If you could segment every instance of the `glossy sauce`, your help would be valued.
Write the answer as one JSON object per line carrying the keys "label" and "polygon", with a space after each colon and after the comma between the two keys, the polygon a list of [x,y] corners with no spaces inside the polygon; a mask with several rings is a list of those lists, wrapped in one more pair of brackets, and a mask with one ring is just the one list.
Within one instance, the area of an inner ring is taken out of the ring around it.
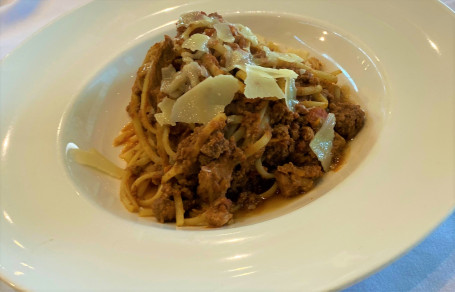
{"label": "glossy sauce", "polygon": [[254,209],[252,210],[241,209],[234,214],[234,219],[242,219],[246,218],[253,217],[281,208],[293,202],[302,197],[299,195],[288,198],[284,197],[279,194],[277,194],[265,200]]}
{"label": "glossy sauce", "polygon": [[[272,211],[276,210],[294,202],[297,200],[302,199],[302,197],[306,197],[303,204],[305,205],[309,203],[318,198],[311,196],[311,189],[310,192],[305,194],[298,195],[291,197],[285,197],[280,195],[279,193],[265,200],[254,209],[252,210],[241,209],[234,213],[234,220],[243,219],[265,214]],[[343,167],[348,159],[348,157],[350,154],[350,145],[352,141],[348,141],[345,147],[341,156],[336,158],[336,160],[333,164],[333,168],[331,171],[337,172]],[[315,188],[320,182],[320,180],[316,183]]]}

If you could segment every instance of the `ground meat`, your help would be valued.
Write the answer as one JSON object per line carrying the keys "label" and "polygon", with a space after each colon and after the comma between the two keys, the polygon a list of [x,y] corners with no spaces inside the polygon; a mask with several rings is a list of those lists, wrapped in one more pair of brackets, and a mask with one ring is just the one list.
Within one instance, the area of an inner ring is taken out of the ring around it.
{"label": "ground meat", "polygon": [[212,161],[214,160],[208,156],[201,153],[198,158],[199,164],[202,166],[207,165]]}
{"label": "ground meat", "polygon": [[295,106],[295,112],[301,115],[305,115],[309,113],[309,110],[301,103],[300,103]]}
{"label": "ground meat", "polygon": [[198,182],[198,177],[197,173],[191,173],[193,174],[177,175],[175,176],[175,180],[176,180],[178,185],[184,187],[188,188],[190,190],[195,190]]}
{"label": "ground meat", "polygon": [[364,125],[365,114],[359,105],[355,105],[350,103],[333,103],[329,105],[330,112],[334,112],[336,120],[335,131],[341,135],[345,140],[350,140],[356,136],[356,135]]}
{"label": "ground meat", "polygon": [[313,129],[319,129],[322,125],[326,119],[328,114],[325,109],[323,109],[319,107],[315,107],[310,109],[308,115],[307,114],[307,119]]}
{"label": "ground meat", "polygon": [[[151,71],[149,79],[149,90],[151,97],[149,100],[152,106],[156,111],[157,107],[157,103],[160,101],[158,95],[161,84],[162,75],[161,74],[161,69],[171,64],[176,55],[172,39],[166,35],[164,41],[157,43],[148,50],[146,57],[147,61],[144,68],[142,65],[137,72],[138,76],[145,76],[149,67]],[[140,96],[142,91],[143,78],[136,78],[136,79],[132,89],[132,92]],[[134,108],[129,105],[128,111],[131,117],[137,112],[138,108]]]}
{"label": "ground meat", "polygon": [[276,166],[282,164],[294,150],[294,141],[291,137],[289,133],[290,126],[284,125],[278,125],[273,128],[272,133],[272,138],[269,143],[268,143],[264,153],[264,161],[268,164],[272,166]]}
{"label": "ground meat", "polygon": [[300,128],[300,134],[298,139],[296,139],[294,152],[291,153],[290,157],[290,161],[293,161],[296,165],[300,166],[305,165],[315,165],[319,164],[318,160],[316,156],[309,146],[310,142],[314,137],[314,132],[312,128],[308,126],[304,126]]}
{"label": "ground meat", "polygon": [[[202,146],[200,151],[201,151],[203,159],[207,161],[207,159],[211,160],[219,158],[221,154],[228,150],[230,146],[229,142],[226,138],[225,140],[224,134],[220,131],[215,131],[210,137],[207,143]],[[201,155],[199,159],[201,162]],[[204,165],[204,163],[200,164]]]}
{"label": "ground meat", "polygon": [[225,125],[225,120],[213,120],[204,126],[202,126],[195,128],[193,133],[179,143],[177,150],[177,155],[175,164],[181,169],[181,173],[185,173],[186,175],[190,175],[198,172],[199,165],[198,158],[200,151],[199,147],[203,147],[207,139],[211,136],[207,137],[202,135],[204,127],[210,127],[210,129],[213,129],[212,133],[224,129]]}
{"label": "ground meat", "polygon": [[260,59],[265,60],[267,56],[266,52],[264,50],[258,49],[254,47],[250,48],[250,49],[254,59]]}
{"label": "ground meat", "polygon": [[207,165],[201,167],[201,170],[198,175],[198,181],[197,194],[203,201],[208,203],[212,202],[219,197],[225,195],[230,185],[232,170],[233,167],[229,164],[222,163],[218,162],[212,162]]}
{"label": "ground meat", "polygon": [[252,192],[242,192],[239,197],[237,202],[236,202],[239,207],[248,210],[253,210],[260,204],[264,201],[261,197],[256,194]]}
{"label": "ground meat", "polygon": [[175,183],[171,186],[173,186],[173,189],[180,193],[181,197],[184,199],[188,199],[190,200],[194,198],[194,194],[190,187],[186,186],[188,185],[177,183]]}
{"label": "ground meat", "polygon": [[270,120],[270,124],[272,125],[279,124],[289,125],[294,119],[298,118],[298,113],[290,111],[283,100],[278,100],[280,101],[275,101],[271,102],[271,109],[269,113]]}
{"label": "ground meat", "polygon": [[151,207],[153,211],[155,216],[159,222],[167,222],[175,220],[175,207],[174,196],[179,195],[183,198],[184,210],[188,210],[195,206],[197,202],[194,197],[194,192],[189,188],[178,183],[167,183],[162,186],[161,195],[153,202]]}
{"label": "ground meat", "polygon": [[321,93],[324,97],[326,97],[329,102],[330,103],[331,103],[337,100],[333,94],[327,89],[323,89]]}
{"label": "ground meat", "polygon": [[246,129],[244,139],[247,141],[255,141],[259,139],[260,138],[261,130],[259,129],[259,125],[261,121],[260,118],[260,114],[255,112],[251,113],[252,112],[244,112],[243,120],[242,121],[241,125]]}
{"label": "ground meat", "polygon": [[175,126],[171,126],[170,128],[169,137],[170,145],[172,149],[177,149],[179,141],[180,141],[184,139],[190,135],[192,131],[191,127],[187,124],[178,122]]}
{"label": "ground meat", "polygon": [[173,221],[175,218],[175,203],[169,198],[173,198],[174,194],[179,191],[171,186],[173,185],[169,184],[163,184],[161,192],[162,192],[161,196],[154,201],[153,202],[151,207],[153,211],[154,215],[158,221],[162,223],[164,222]]}
{"label": "ground meat", "polygon": [[334,137],[332,151],[333,157],[334,159],[337,157],[341,156],[346,145],[346,142],[344,138],[336,132]]}
{"label": "ground meat", "polygon": [[[234,41],[239,47],[243,49],[248,47],[250,42],[250,41],[246,39],[243,35],[244,34],[239,33],[236,27],[232,25],[229,25],[230,30],[235,39]],[[229,43],[228,44],[229,46]]]}
{"label": "ground meat", "polygon": [[214,28],[207,28],[204,30],[204,34],[210,37],[217,32],[216,31]]}
{"label": "ground meat", "polygon": [[310,72],[312,71],[306,71],[305,73],[299,76],[296,80],[296,86],[303,86],[314,85],[318,85],[320,82],[321,81]]}
{"label": "ground meat", "polygon": [[298,167],[293,165],[292,163],[289,163],[278,167],[275,173],[276,181],[279,189],[282,195],[286,197],[290,197],[307,192],[313,188],[315,180],[323,175],[320,165],[306,166]]}
{"label": "ground meat", "polygon": [[298,121],[293,121],[289,127],[289,132],[290,136],[293,141],[294,142],[300,138],[300,133],[301,123],[297,122]]}
{"label": "ground meat", "polygon": [[235,50],[240,49],[239,45],[236,43],[227,43],[226,45],[230,47],[231,49],[235,51]]}
{"label": "ground meat", "polygon": [[170,63],[171,64],[176,54],[174,50],[172,39],[166,35],[165,40],[161,42],[157,52],[150,54],[150,60],[152,68],[151,67],[150,84],[150,89],[159,89],[161,85],[161,81],[162,77],[161,72],[161,68],[167,67]]}
{"label": "ground meat", "polygon": [[334,140],[333,141],[332,155],[331,169],[335,169],[339,166],[342,161],[343,156],[346,145],[346,140],[341,136],[337,133],[335,132]]}
{"label": "ground meat", "polygon": [[178,26],[177,29],[177,37],[183,34],[187,28],[187,26],[185,26],[181,25],[183,26]]}
{"label": "ground meat", "polygon": [[232,102],[225,107],[225,112],[227,116],[232,115],[242,115],[246,113],[247,112],[252,113],[256,112],[264,106],[262,105],[265,101],[264,99],[260,98],[249,99],[238,93],[236,93]]}
{"label": "ground meat", "polygon": [[225,196],[225,195],[231,184],[231,179],[233,170],[237,162],[238,161],[243,159],[243,153],[240,149],[236,147],[235,142],[230,140],[227,149],[219,159],[213,161],[206,165],[202,166],[198,176],[197,194],[204,202],[211,203],[220,197]]}
{"label": "ground meat", "polygon": [[222,226],[226,224],[231,220],[233,216],[230,210],[232,205],[232,201],[231,201],[225,197],[220,197],[209,207],[205,213],[206,219],[210,227],[218,227]]}
{"label": "ground meat", "polygon": [[213,18],[217,18],[220,22],[224,22],[224,21],[223,17],[216,12],[212,12],[214,13],[210,13],[208,16]]}
{"label": "ground meat", "polygon": [[242,34],[238,34],[240,35],[235,36],[235,41],[239,46],[239,47],[243,49],[247,47],[248,47],[249,43],[249,39],[248,41]]}
{"label": "ground meat", "polygon": [[248,159],[248,160],[241,164],[236,166],[234,170],[232,175],[231,186],[228,192],[228,197],[236,202],[240,193],[244,191],[260,192],[259,188],[261,187],[261,178],[258,174],[256,170],[252,159]]}
{"label": "ground meat", "polygon": [[189,136],[181,141],[178,145],[177,152],[176,164],[178,164],[184,171],[188,175],[196,173],[199,165],[195,163],[197,160],[200,151],[195,151],[194,146],[198,139],[198,135],[201,129],[196,128],[194,132]]}

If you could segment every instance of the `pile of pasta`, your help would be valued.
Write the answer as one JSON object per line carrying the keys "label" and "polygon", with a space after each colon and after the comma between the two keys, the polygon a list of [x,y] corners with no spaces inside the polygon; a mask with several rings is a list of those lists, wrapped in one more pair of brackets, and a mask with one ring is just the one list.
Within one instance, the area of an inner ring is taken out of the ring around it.
{"label": "pile of pasta", "polygon": [[[191,12],[181,16],[177,24],[177,35],[173,38],[166,36],[164,40],[150,48],[138,70],[127,111],[131,119],[114,141],[114,145],[123,147],[120,156],[127,163],[121,177],[120,198],[126,208],[143,216],[153,216],[160,222],[176,222],[176,226],[197,225],[217,227],[232,223],[236,211],[253,209],[272,196],[295,196],[309,191],[324,173],[333,169],[342,155],[345,143],[351,134],[337,133],[336,113],[330,112],[330,102],[342,101],[347,104],[348,93],[337,85],[337,76],[342,71],[324,72],[320,61],[304,51],[283,48],[256,35],[246,26],[229,23],[216,13]],[[356,131],[363,125],[363,116],[358,124]]]}

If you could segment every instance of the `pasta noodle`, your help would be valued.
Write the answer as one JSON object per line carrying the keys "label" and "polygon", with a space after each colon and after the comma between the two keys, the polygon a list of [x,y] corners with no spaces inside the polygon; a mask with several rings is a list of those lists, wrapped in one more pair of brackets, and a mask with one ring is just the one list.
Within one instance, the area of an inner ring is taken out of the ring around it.
{"label": "pasta noodle", "polygon": [[255,165],[257,171],[260,175],[262,178],[267,179],[272,179],[276,177],[273,174],[266,171],[263,166],[262,163],[261,159],[260,158],[256,160]]}

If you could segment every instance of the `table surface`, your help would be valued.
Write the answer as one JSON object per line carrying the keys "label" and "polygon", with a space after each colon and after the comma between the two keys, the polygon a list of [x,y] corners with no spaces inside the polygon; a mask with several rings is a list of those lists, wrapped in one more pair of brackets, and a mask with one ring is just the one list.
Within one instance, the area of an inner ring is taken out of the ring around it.
{"label": "table surface", "polygon": [[[344,290],[345,292],[364,291],[400,291],[429,292],[433,291],[444,292],[455,291],[455,212],[424,240],[414,248],[390,265],[362,281]],[[31,35],[57,18],[93,0],[0,0],[0,59],[2,59]],[[11,292],[15,290],[4,282],[0,282],[0,291]],[[453,10],[455,12],[455,0],[439,0]]]}

